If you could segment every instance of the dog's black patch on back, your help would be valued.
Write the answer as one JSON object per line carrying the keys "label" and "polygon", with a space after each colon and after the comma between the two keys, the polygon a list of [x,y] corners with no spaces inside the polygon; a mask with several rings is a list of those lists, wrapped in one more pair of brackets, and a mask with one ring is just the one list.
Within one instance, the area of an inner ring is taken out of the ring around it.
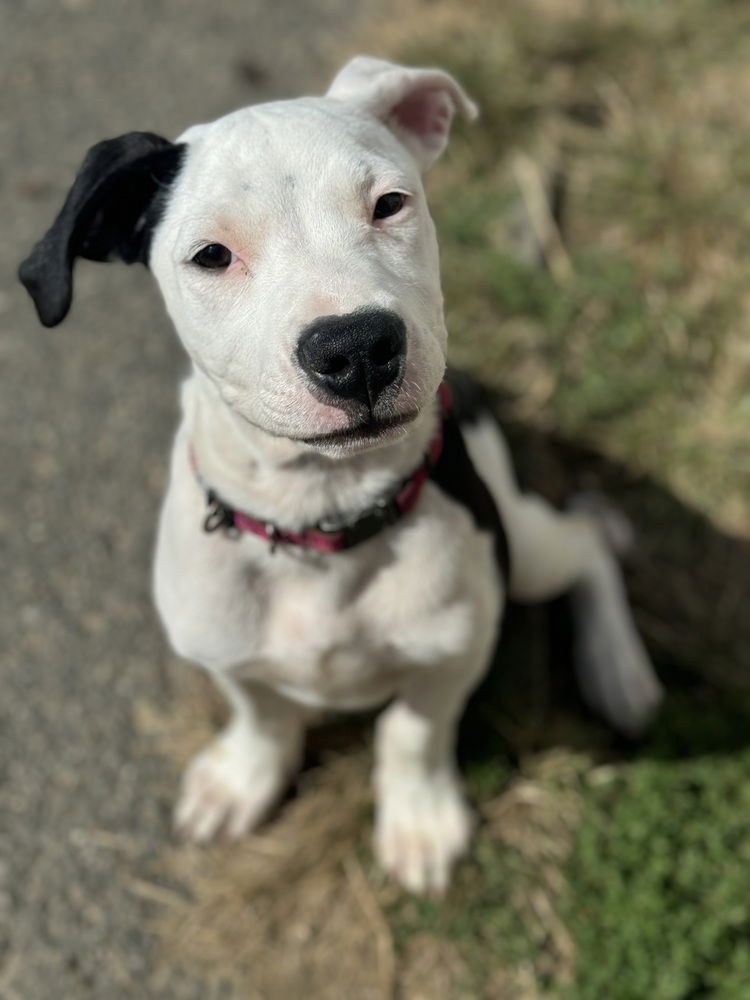
{"label": "dog's black patch on back", "polygon": [[476,421],[480,415],[486,414],[495,419],[482,386],[466,373],[449,368],[445,375],[452,394],[452,408],[444,419],[444,435],[443,448],[440,458],[432,470],[431,477],[446,493],[468,509],[478,527],[492,533],[495,541],[496,557],[506,584],[510,581],[511,564],[508,538],[501,515],[484,481],[477,471],[468,453],[460,427],[461,423],[471,423]]}
{"label": "dog's black patch on back", "polygon": [[448,366],[445,375],[445,380],[450,388],[452,403],[452,411],[460,423],[475,423],[482,415],[489,415],[495,419],[488,392],[484,385],[467,372]]}
{"label": "dog's black patch on back", "polygon": [[68,313],[72,298],[72,271],[76,257],[99,261],[119,259],[127,263],[141,262],[147,264],[153,230],[163,212],[168,192],[182,164],[186,146],[175,144],[153,133],[132,132],[97,144],[87,154],[57,219],[19,269],[19,276],[35,303],[41,322],[46,326],[56,326]]}

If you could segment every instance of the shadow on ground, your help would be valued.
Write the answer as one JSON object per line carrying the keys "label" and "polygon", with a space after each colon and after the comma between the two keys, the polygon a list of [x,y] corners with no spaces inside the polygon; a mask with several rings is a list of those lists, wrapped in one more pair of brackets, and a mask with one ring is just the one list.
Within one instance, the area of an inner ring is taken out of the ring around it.
{"label": "shadow on ground", "polygon": [[[635,617],[667,692],[662,711],[637,752],[678,757],[737,749],[747,746],[750,732],[750,616],[742,614],[750,583],[750,541],[723,532],[655,481],[576,443],[503,418],[503,401],[495,403],[511,445],[519,479],[525,487],[560,505],[574,492],[593,490],[607,494],[628,515],[636,529],[636,542],[624,568]],[[564,744],[628,758],[636,745],[615,736],[588,712],[577,691],[571,657],[570,620],[565,598],[544,606],[509,606],[493,668],[471,701],[461,729],[461,755],[470,760],[505,752],[512,758]]]}

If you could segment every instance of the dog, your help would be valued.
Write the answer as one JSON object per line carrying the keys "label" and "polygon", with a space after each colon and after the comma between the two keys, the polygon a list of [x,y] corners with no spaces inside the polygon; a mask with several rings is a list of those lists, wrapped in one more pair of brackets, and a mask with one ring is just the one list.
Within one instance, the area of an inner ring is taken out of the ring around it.
{"label": "dog", "polygon": [[576,630],[576,665],[585,696],[619,731],[638,734],[659,704],[661,690],[630,614],[616,558],[599,521],[583,512],[558,512],[538,497],[519,493],[501,432],[489,411],[471,403],[464,383],[445,387],[447,343],[435,232],[420,178],[445,149],[455,113],[474,119],[477,108],[450,74],[357,56],[339,72],[325,96],[261,104],[188,129],[176,142],[136,131],[92,147],[56,220],[19,270],[44,325],[56,326],[70,310],[74,260],[143,262],[151,269],[193,368],[182,388],[182,419],[172,451],[170,480],[160,517],[154,576],[155,602],[175,652],[207,669],[232,707],[229,725],[187,766],[175,812],[175,828],[191,841],[239,837],[256,827],[279,800],[300,761],[305,729],[321,710],[353,711],[380,706],[374,744],[375,852],[381,866],[411,892],[442,893],[470,839],[472,823],[455,761],[456,728],[466,701],[489,667],[507,597],[536,602],[570,591]]}

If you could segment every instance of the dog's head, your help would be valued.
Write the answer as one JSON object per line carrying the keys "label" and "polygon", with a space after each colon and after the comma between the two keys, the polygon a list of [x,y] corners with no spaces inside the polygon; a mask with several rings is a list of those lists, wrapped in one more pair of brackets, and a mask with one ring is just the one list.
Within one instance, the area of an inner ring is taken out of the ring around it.
{"label": "dog's head", "polygon": [[74,259],[143,261],[154,273],[180,337],[196,367],[212,382],[228,406],[245,420],[271,434],[333,452],[357,450],[394,438],[434,395],[444,370],[446,345],[436,239],[420,176],[444,150],[455,110],[472,117],[476,110],[456,82],[443,71],[411,69],[359,56],[339,73],[325,97],[276,102],[244,109],[206,125],[191,127],[175,144],[149,133],[133,133],[97,144],[87,156],[57,220],[20,269],[44,325],[57,325],[70,310]]}

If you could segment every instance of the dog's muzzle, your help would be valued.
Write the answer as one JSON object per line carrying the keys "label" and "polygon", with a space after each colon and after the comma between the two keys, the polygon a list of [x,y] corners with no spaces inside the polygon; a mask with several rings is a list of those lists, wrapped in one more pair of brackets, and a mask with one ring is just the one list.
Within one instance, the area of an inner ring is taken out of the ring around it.
{"label": "dog's muzzle", "polygon": [[397,386],[403,375],[406,353],[406,328],[402,319],[390,310],[370,309],[339,316],[325,316],[316,320],[303,330],[296,351],[297,361],[309,380],[316,395],[335,406],[346,400],[363,403],[372,412],[377,401],[388,387]]}

